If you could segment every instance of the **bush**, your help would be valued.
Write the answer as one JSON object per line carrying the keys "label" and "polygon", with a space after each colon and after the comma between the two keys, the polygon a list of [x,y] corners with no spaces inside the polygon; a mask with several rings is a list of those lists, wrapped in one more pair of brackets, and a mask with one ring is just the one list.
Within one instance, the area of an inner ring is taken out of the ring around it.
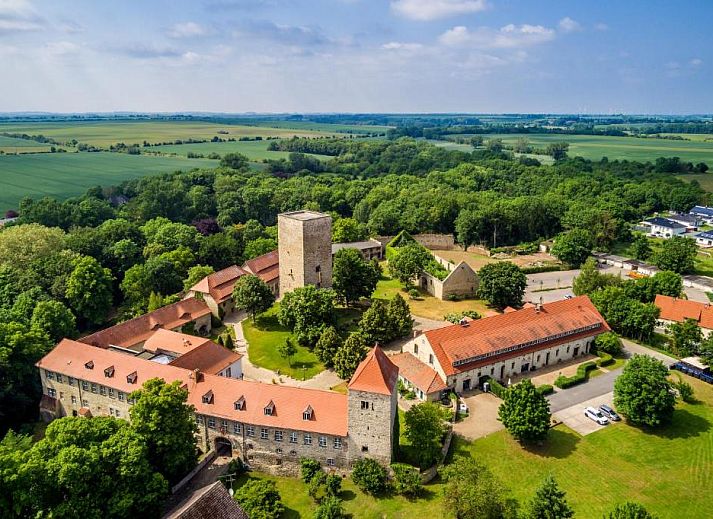
{"label": "bush", "polygon": [[548,272],[553,272],[562,270],[562,267],[559,265],[541,265],[543,266],[538,266],[522,267],[521,270],[526,274],[532,274]]}
{"label": "bush", "polygon": [[227,469],[227,474],[234,474],[236,478],[241,475],[247,471],[247,468],[241,458],[233,458],[229,463]]}
{"label": "bush", "polygon": [[280,517],[285,509],[274,482],[265,480],[248,480],[239,490],[235,495],[235,499],[250,518],[259,519],[276,519]]}
{"label": "bush", "polygon": [[301,468],[301,477],[303,481],[307,484],[309,484],[316,474],[322,471],[320,463],[316,460],[311,458],[301,458],[300,462]]}
{"label": "bush", "polygon": [[683,380],[679,380],[679,382],[674,383],[673,387],[678,390],[679,394],[681,398],[684,402],[690,403],[695,401],[694,395],[694,391],[692,386]]}
{"label": "bush", "polygon": [[387,488],[388,481],[386,469],[376,461],[370,458],[363,458],[354,463],[351,477],[355,484],[364,492],[372,495],[376,495],[384,492]]}
{"label": "bush", "polygon": [[554,385],[561,389],[565,389],[584,382],[588,379],[588,373],[592,370],[597,368],[596,363],[591,361],[582,364],[578,367],[577,372],[574,376],[568,377],[561,375],[555,380]]}
{"label": "bush", "polygon": [[322,500],[322,501],[315,511],[313,517],[315,519],[342,519],[347,517],[342,506],[342,501],[338,498],[334,496],[329,496]]}
{"label": "bush", "polygon": [[410,497],[416,497],[421,493],[422,489],[419,471],[412,466],[405,464],[396,463],[391,465],[394,474],[393,489],[396,494],[409,496]]}
{"label": "bush", "polygon": [[613,356],[617,356],[622,354],[622,345],[618,336],[612,332],[607,332],[596,337],[594,344],[597,352],[602,352],[607,353]]}
{"label": "bush", "polygon": [[411,299],[415,300],[420,298],[420,294],[418,290],[414,288],[413,288],[409,290],[408,289],[408,294]]}
{"label": "bush", "polygon": [[540,394],[545,396],[553,393],[555,388],[551,385],[547,384],[542,384],[544,385],[537,386],[536,389]]}
{"label": "bush", "polygon": [[601,352],[597,352],[597,354],[600,358],[596,362],[597,366],[602,367],[608,366],[614,363],[615,362],[613,357],[609,353]]}
{"label": "bush", "polygon": [[489,377],[487,380],[490,386],[490,391],[496,396],[502,399],[505,393],[508,389],[502,385],[495,379]]}

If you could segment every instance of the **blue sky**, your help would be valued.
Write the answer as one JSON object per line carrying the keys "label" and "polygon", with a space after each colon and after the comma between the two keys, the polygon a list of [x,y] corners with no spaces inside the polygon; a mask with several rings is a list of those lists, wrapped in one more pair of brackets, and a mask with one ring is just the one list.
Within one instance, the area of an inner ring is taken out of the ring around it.
{"label": "blue sky", "polygon": [[196,0],[190,1],[0,0],[0,111],[81,111],[350,112],[475,112],[712,113],[713,59],[713,1],[614,0]]}

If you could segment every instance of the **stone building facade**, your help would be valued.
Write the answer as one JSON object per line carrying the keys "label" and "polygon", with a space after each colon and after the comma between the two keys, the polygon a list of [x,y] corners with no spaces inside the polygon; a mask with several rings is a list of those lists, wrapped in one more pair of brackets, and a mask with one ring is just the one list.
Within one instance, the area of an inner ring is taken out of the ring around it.
{"label": "stone building facade", "polygon": [[454,297],[471,298],[475,297],[479,284],[479,279],[477,274],[466,262],[462,261],[459,264],[455,265],[437,256],[434,256],[449,272],[448,276],[442,280],[425,271],[420,274],[419,279],[419,285],[431,295],[442,300],[446,300],[450,297]]}
{"label": "stone building facade", "polygon": [[297,288],[309,285],[314,285],[320,288],[329,288],[332,284],[331,216],[313,211],[296,211],[278,215],[278,242],[280,294],[283,295]]}

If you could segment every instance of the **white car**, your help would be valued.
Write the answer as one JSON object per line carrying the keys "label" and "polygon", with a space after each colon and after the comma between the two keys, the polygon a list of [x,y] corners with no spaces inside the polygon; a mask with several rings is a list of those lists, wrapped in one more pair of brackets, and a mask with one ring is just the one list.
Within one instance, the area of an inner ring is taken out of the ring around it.
{"label": "white car", "polygon": [[587,407],[584,412],[585,416],[589,418],[594,421],[600,425],[605,425],[609,424],[609,419],[603,415],[601,411],[595,408],[591,407]]}
{"label": "white car", "polygon": [[462,413],[469,413],[469,409],[467,405],[464,401],[460,401],[458,405],[458,411]]}

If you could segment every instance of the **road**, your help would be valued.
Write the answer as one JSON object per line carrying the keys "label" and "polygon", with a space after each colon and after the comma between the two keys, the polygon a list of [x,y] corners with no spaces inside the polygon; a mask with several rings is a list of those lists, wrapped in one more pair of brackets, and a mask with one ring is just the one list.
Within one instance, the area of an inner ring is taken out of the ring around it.
{"label": "road", "polygon": [[[550,402],[551,412],[554,413],[589,400],[605,395],[613,390],[614,383],[617,377],[621,374],[622,368],[597,376],[582,384],[574,386],[568,389],[560,391],[548,396]],[[637,344],[623,338],[622,343],[628,357],[634,354],[646,354],[664,362],[667,366],[676,362],[675,358],[666,355]]]}

